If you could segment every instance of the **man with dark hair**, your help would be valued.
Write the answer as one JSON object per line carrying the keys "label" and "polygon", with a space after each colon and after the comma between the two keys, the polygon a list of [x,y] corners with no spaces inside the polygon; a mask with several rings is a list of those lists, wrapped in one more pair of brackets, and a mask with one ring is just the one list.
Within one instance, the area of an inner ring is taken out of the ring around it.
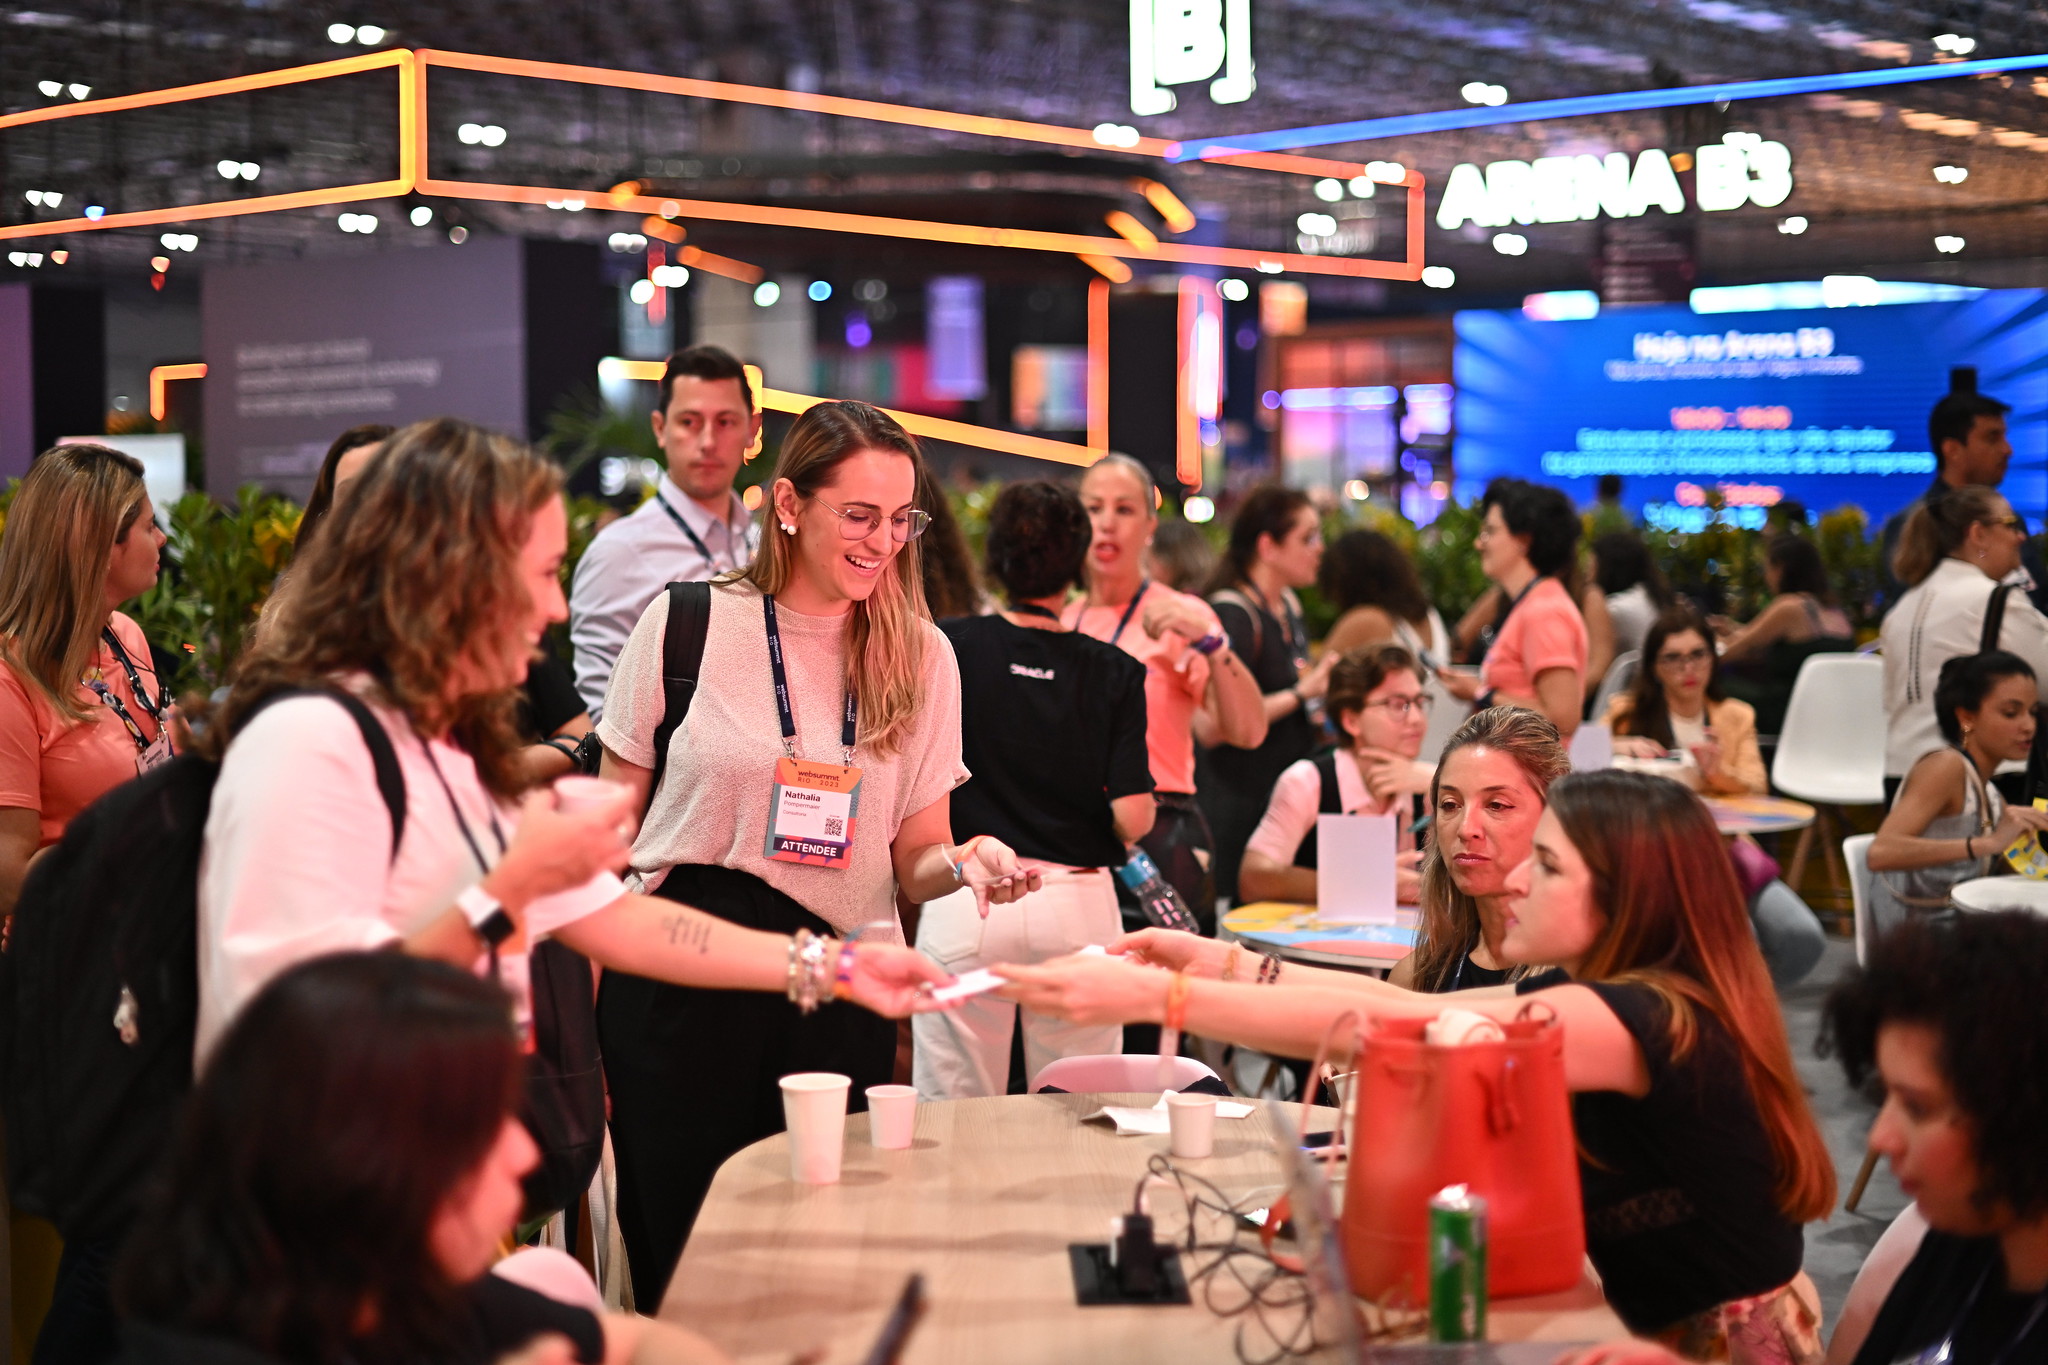
{"label": "man with dark hair", "polygon": [[594,721],[600,718],[614,664],[648,603],[671,581],[703,581],[749,564],[759,544],[759,530],[731,485],[762,423],[743,365],[727,351],[713,345],[694,345],[668,357],[651,425],[668,467],[654,493],[639,509],[604,528],[592,542],[576,569],[569,601],[577,689]]}
{"label": "man with dark hair", "polygon": [[[1955,489],[1977,484],[1995,488],[2002,482],[2012,454],[2007,428],[2008,404],[1970,389],[1948,392],[1934,406],[1929,418],[1929,443],[1937,461],[1936,478],[1924,494],[1888,519],[1881,532],[1884,577],[1889,592],[1894,598],[1904,590],[1891,570],[1898,539],[1910,514],[1924,504],[1939,501]],[[2023,566],[2034,582],[2029,594],[2044,611],[2048,611],[2048,577],[2030,540],[2023,552]]]}

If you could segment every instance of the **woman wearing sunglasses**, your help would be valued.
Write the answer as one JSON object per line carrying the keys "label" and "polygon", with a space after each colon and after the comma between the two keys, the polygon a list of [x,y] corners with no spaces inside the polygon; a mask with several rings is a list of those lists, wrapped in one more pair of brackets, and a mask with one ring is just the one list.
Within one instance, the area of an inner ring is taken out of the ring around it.
{"label": "woman wearing sunglasses", "polygon": [[[655,735],[665,713],[663,663],[669,597],[657,596],[632,633],[611,680],[599,730],[606,773],[652,795],[630,862],[645,891],[751,927],[901,942],[896,893],[921,903],[969,886],[985,901],[1009,902],[1038,884],[1005,843],[988,836],[952,843],[949,793],[964,780],[959,674],[948,639],[932,624],[922,595],[917,543],[929,516],[914,504],[921,459],[917,443],[882,411],[858,402],[827,402],[806,411],[783,440],[768,508],[772,521],[751,567],[715,580],[694,699],[670,737],[657,788]],[[850,1107],[865,1109],[865,1087],[891,1081],[897,1035],[893,1021],[762,1009],[715,992],[610,972],[601,989],[599,1013],[620,1175],[620,1218],[637,1285],[656,1303],[716,1169],[730,1154],[784,1127],[778,1077],[823,1070],[851,1076]]]}
{"label": "woman wearing sunglasses", "polygon": [[[1919,757],[1945,747],[1933,700],[1941,670],[1947,660],[1995,648],[2019,656],[2038,677],[2048,676],[2048,622],[2023,590],[2001,591],[2002,583],[2020,569],[2026,527],[2000,492],[1982,485],[1968,485],[1915,509],[1901,535],[1892,568],[1907,589],[1883,619],[1881,634],[1887,728],[1885,792],[1888,803]],[[1985,629],[1996,602],[2001,613],[1995,629]]]}
{"label": "woman wearing sunglasses", "polygon": [[1431,698],[1420,661],[1402,644],[1367,645],[1341,655],[1328,673],[1327,707],[1348,742],[1291,765],[1279,776],[1264,814],[1246,848],[1238,882],[1239,899],[1316,903],[1318,891],[1317,821],[1320,814],[1395,815],[1398,856],[1397,895],[1400,903],[1415,904],[1419,896],[1419,834],[1434,768],[1416,761],[1429,725]]}

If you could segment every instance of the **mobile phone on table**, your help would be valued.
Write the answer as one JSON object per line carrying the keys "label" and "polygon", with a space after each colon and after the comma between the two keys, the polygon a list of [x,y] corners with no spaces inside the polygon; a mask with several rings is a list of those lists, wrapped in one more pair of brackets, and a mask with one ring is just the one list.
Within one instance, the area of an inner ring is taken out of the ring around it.
{"label": "mobile phone on table", "polygon": [[911,1334],[923,1314],[926,1304],[922,1274],[914,1273],[908,1277],[903,1290],[869,1353],[865,1358],[865,1365],[898,1365]]}

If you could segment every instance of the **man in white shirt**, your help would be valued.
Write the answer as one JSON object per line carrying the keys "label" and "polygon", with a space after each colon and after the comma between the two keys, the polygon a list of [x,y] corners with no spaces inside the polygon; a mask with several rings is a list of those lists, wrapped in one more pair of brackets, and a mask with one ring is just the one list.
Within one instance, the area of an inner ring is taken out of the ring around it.
{"label": "man in white shirt", "polygon": [[666,455],[667,469],[653,496],[636,511],[605,528],[592,542],[575,571],[569,603],[576,687],[594,722],[602,717],[605,696],[616,660],[648,604],[672,581],[703,581],[749,564],[758,546],[759,531],[731,484],[762,426],[744,369],[732,354],[716,346],[696,345],[668,357],[651,426]]}

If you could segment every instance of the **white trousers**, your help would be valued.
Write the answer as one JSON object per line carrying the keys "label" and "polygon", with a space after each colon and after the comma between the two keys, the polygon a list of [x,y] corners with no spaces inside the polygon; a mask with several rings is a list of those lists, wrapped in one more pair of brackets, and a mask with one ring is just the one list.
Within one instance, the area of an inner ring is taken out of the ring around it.
{"label": "white trousers", "polygon": [[[1121,932],[1121,919],[1109,870],[1078,870],[1048,865],[1042,888],[1015,903],[993,906],[985,923],[979,916],[972,891],[964,889],[923,905],[916,948],[954,974],[995,963],[1031,964],[1067,954],[1091,944],[1107,944]],[[921,1100],[931,1101],[1007,1094],[1012,1032],[1020,1017],[1017,1005],[989,994],[970,998],[954,1009],[913,1016],[913,1080]],[[1121,1025],[1076,1025],[1026,1012],[1021,1015],[1027,1077],[1061,1057],[1119,1052],[1122,1044]]]}

